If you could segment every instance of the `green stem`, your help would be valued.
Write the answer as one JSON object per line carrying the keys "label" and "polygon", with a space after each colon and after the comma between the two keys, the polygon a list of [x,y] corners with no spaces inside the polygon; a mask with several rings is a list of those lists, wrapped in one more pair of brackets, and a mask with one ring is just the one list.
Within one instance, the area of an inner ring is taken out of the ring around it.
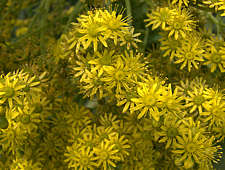
{"label": "green stem", "polygon": [[146,28],[144,38],[144,43],[143,41],[144,45],[144,52],[145,54],[145,50],[148,42],[149,33],[149,29],[147,28]]}
{"label": "green stem", "polygon": [[[131,18],[132,18],[132,12],[130,0],[125,0],[126,7],[127,11],[126,9],[127,13],[127,16]],[[132,22],[130,22],[130,25],[132,25]]]}
{"label": "green stem", "polygon": [[44,55],[46,51],[45,47],[46,43],[45,34],[46,34],[46,30],[48,30],[43,26],[46,25],[47,20],[48,16],[48,14],[50,7],[50,0],[41,1],[44,3],[42,4],[41,5],[41,21],[40,23],[42,28],[44,28],[40,30],[40,46],[41,54]]}
{"label": "green stem", "polygon": [[208,12],[207,15],[210,20],[216,25],[217,33],[218,36],[220,32],[220,25],[218,24],[220,24],[217,18],[213,16],[211,12]]}

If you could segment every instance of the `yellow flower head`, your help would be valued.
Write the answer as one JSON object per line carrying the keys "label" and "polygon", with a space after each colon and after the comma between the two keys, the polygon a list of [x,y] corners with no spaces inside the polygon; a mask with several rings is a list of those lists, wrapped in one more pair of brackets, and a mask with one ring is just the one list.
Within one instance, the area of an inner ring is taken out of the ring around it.
{"label": "yellow flower head", "polygon": [[23,96],[24,94],[25,93],[21,90],[23,89],[27,86],[23,84],[19,80],[19,79],[9,73],[5,76],[0,78],[1,79],[0,84],[0,104],[4,104],[6,100],[8,103],[10,108],[12,108],[14,103],[15,106],[16,102],[18,104],[22,104],[21,99],[20,101],[20,96]]}
{"label": "yellow flower head", "polygon": [[180,37],[177,41],[174,37],[168,37],[167,34],[163,33],[162,34],[162,38],[160,38],[161,46],[160,45],[160,50],[162,50],[164,52],[163,57],[170,57],[170,61],[173,61],[174,58],[177,50],[180,46],[181,48],[181,44],[183,39],[180,39]]}
{"label": "yellow flower head", "polygon": [[188,10],[184,9],[176,9],[176,11],[174,15],[170,18],[168,22],[168,27],[164,30],[166,30],[170,33],[168,35],[169,37],[174,35],[175,39],[177,40],[179,37],[180,36],[184,38],[185,38],[187,33],[192,32],[196,25],[196,21],[192,19],[192,15],[191,14]]}
{"label": "yellow flower head", "polygon": [[81,44],[83,45],[84,49],[86,49],[93,44],[93,46],[94,52],[98,52],[97,51],[100,46],[103,47],[108,47],[108,43],[114,42],[114,45],[117,45],[118,41],[120,41],[124,40],[124,36],[130,33],[129,30],[129,23],[128,25],[129,20],[125,18],[122,18],[122,14],[121,13],[117,14],[117,10],[115,10],[95,9],[94,11],[90,11],[89,10],[88,15],[82,15],[77,19],[79,23],[72,23],[74,29],[76,34],[75,33],[75,38],[72,39],[72,42],[69,48],[70,49],[71,49],[76,46],[76,52],[78,52]]}
{"label": "yellow flower head", "polygon": [[208,47],[206,52],[204,56],[207,60],[204,64],[204,65],[208,65],[210,68],[211,72],[214,72],[218,66],[221,72],[225,72],[225,45],[221,47],[217,50],[214,46]]}
{"label": "yellow flower head", "polygon": [[115,144],[112,144],[109,140],[105,140],[100,143],[99,146],[95,147],[93,150],[95,154],[96,155],[94,159],[97,160],[98,167],[102,166],[103,168],[103,170],[107,170],[110,166],[115,167],[116,167],[116,162],[120,161],[121,159],[117,154],[117,152],[120,150],[116,149]]}
{"label": "yellow flower head", "polygon": [[120,94],[123,91],[130,88],[129,87],[129,86],[133,81],[129,79],[128,75],[129,75],[128,69],[125,64],[123,60],[119,58],[118,57],[117,63],[113,66],[105,66],[103,67],[106,74],[104,76],[101,80],[102,80],[110,91],[113,90],[115,90],[116,94]]}
{"label": "yellow flower head", "polygon": [[211,164],[211,161],[216,162],[217,160],[216,156],[217,152],[220,147],[221,146],[213,146],[214,138],[215,137],[208,138],[204,137],[200,132],[193,135],[190,129],[186,135],[183,134],[182,137],[178,136],[176,137],[178,142],[174,144],[175,149],[172,151],[175,155],[176,158],[175,163],[180,166],[181,166],[183,162],[183,168],[188,169],[194,167],[195,164],[200,164],[203,162],[207,162]]}
{"label": "yellow flower head", "polygon": [[164,31],[168,26],[168,22],[173,16],[174,14],[175,16],[175,10],[169,9],[168,7],[164,7],[160,8],[158,6],[158,8],[152,11],[152,13],[148,13],[148,15],[147,13],[148,19],[143,20],[146,22],[150,22],[145,26],[147,27],[151,25],[153,30],[161,26],[161,27]]}
{"label": "yellow flower head", "polygon": [[169,117],[165,118],[164,123],[160,128],[160,132],[159,130],[158,134],[160,137],[159,143],[165,142],[166,144],[165,148],[168,149],[169,147],[173,147],[173,146],[177,141],[176,142],[176,137],[182,134],[182,129],[181,124],[182,122],[176,118],[172,119],[168,116]]}
{"label": "yellow flower head", "polygon": [[68,158],[64,161],[69,162],[68,167],[71,168],[75,168],[75,169],[79,168],[81,170],[85,170],[89,169],[92,170],[96,169],[97,165],[95,161],[95,156],[93,150],[92,150],[88,147],[89,148],[84,147],[74,144],[70,147],[67,147],[67,153],[65,153],[65,156]]}
{"label": "yellow flower head", "polygon": [[138,116],[138,119],[142,118],[147,113],[156,120],[158,121],[161,114],[158,108],[162,93],[162,89],[160,88],[159,84],[155,83],[150,86],[146,84],[142,84],[137,90],[138,96],[139,94],[138,98],[136,98],[130,99],[137,105],[133,108],[131,108],[135,111],[137,110],[140,112]]}
{"label": "yellow flower head", "polygon": [[81,93],[83,93],[85,97],[90,97],[92,100],[95,97],[99,98],[97,99],[101,99],[106,95],[106,91],[104,87],[104,82],[100,79],[102,79],[102,73],[100,69],[99,71],[94,68],[92,68],[91,71],[87,71],[87,77],[84,79],[82,81],[81,86],[80,84]]}
{"label": "yellow flower head", "polygon": [[188,97],[185,98],[186,102],[187,102],[185,106],[186,107],[191,107],[190,112],[191,113],[197,110],[195,109],[198,109],[199,115],[200,113],[200,116],[203,111],[203,107],[202,107],[205,102],[207,101],[205,97],[204,92],[206,90],[203,86],[199,88],[193,87],[193,89],[188,91]]}
{"label": "yellow flower head", "polygon": [[201,38],[197,36],[196,37],[192,36],[189,36],[193,38],[191,38],[185,39],[187,40],[182,41],[181,47],[179,47],[177,48],[175,56],[176,56],[176,60],[175,63],[182,63],[180,69],[182,69],[186,66],[188,67],[188,71],[190,72],[192,67],[192,64],[197,70],[199,62],[204,61],[203,59],[203,55],[204,51],[202,48]]}

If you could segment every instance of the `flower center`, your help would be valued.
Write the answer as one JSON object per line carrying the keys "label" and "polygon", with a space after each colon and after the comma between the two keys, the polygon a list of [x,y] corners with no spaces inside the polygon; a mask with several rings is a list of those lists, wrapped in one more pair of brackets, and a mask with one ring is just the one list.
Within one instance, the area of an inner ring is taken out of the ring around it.
{"label": "flower center", "polygon": [[88,29],[88,35],[89,35],[94,38],[95,36],[96,38],[99,33],[98,27],[94,24],[92,25],[90,25]]}
{"label": "flower center", "polygon": [[194,99],[194,103],[197,105],[201,105],[205,100],[205,98],[201,95],[197,95],[199,96],[195,96]]}
{"label": "flower center", "polygon": [[157,101],[156,98],[150,95],[146,96],[143,98],[143,100],[144,104],[148,106],[152,106],[155,105],[156,101]]}
{"label": "flower center", "polygon": [[21,120],[22,123],[27,124],[30,122],[30,115],[26,115],[22,117]]}
{"label": "flower center", "polygon": [[14,96],[15,92],[15,90],[14,89],[10,87],[6,87],[4,91],[5,91],[5,96],[8,98],[10,98]]}
{"label": "flower center", "polygon": [[186,58],[189,60],[193,60],[194,58],[193,54],[191,52],[187,52],[189,53],[186,53]]}
{"label": "flower center", "polygon": [[115,74],[115,79],[119,81],[124,79],[124,72],[122,71],[117,71]]}
{"label": "flower center", "polygon": [[170,127],[167,132],[167,136],[172,138],[178,135],[178,131],[177,128],[171,127]]}
{"label": "flower center", "polygon": [[102,151],[104,152],[101,152],[101,159],[103,160],[107,160],[109,156],[109,155],[106,151]]}
{"label": "flower center", "polygon": [[81,165],[85,166],[89,164],[89,158],[88,157],[84,157],[80,160],[81,162],[80,161]]}
{"label": "flower center", "polygon": [[188,143],[185,148],[187,152],[191,153],[195,152],[197,148],[196,149],[196,144],[192,143]]}
{"label": "flower center", "polygon": [[175,22],[174,24],[174,28],[175,30],[179,30],[182,29],[183,25],[183,22]]}

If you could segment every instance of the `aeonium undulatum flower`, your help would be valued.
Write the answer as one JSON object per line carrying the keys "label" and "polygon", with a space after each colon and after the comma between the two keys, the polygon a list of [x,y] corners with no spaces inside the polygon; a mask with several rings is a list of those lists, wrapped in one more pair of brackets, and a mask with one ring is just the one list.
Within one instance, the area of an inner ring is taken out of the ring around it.
{"label": "aeonium undulatum flower", "polygon": [[188,95],[185,99],[187,103],[186,103],[185,107],[189,108],[191,107],[190,111],[189,112],[191,113],[197,110],[198,110],[199,114],[201,115],[203,111],[203,104],[207,101],[205,97],[204,92],[207,89],[202,86],[198,88],[196,87],[194,87],[190,90],[187,91]]}
{"label": "aeonium undulatum flower", "polygon": [[163,122],[164,122],[162,126],[160,127],[160,131],[156,134],[160,136],[159,144],[160,143],[166,143],[165,148],[168,149],[169,147],[173,147],[173,145],[177,142],[176,137],[182,134],[182,123],[178,118],[174,116],[171,113],[166,116]]}
{"label": "aeonium undulatum flower", "polygon": [[206,59],[206,63],[205,61],[204,65],[208,65],[210,68],[211,72],[214,72],[218,66],[221,72],[225,72],[225,43],[223,47],[222,45],[218,50],[215,46],[212,46],[212,45],[207,48],[206,49],[206,54],[205,52],[204,56]]}
{"label": "aeonium undulatum flower", "polygon": [[149,22],[146,26],[154,25],[152,27],[153,30],[159,27],[161,27],[163,31],[168,31],[168,37],[174,36],[176,40],[177,40],[179,36],[183,37],[184,39],[186,36],[187,32],[191,32],[195,26],[196,21],[192,20],[192,16],[188,10],[184,9],[177,9],[173,7],[163,7],[159,8],[156,8],[158,9],[152,11],[152,13],[147,13],[148,19],[145,20],[145,22]]}
{"label": "aeonium undulatum flower", "polygon": [[175,58],[176,50],[179,49],[177,48],[181,46],[181,43],[183,39],[179,38],[177,41],[174,37],[168,37],[166,33],[162,32],[161,34],[162,36],[159,41],[160,41],[161,44],[160,49],[161,50],[164,52],[163,57],[169,57],[171,62],[172,60],[173,62],[174,56]]}
{"label": "aeonium undulatum flower", "polygon": [[171,9],[170,9],[167,7],[159,7],[157,8],[150,13],[147,14],[148,18],[148,19],[143,20],[146,22],[150,22],[145,26],[147,27],[151,25],[152,25],[152,30],[157,29],[155,28],[161,27],[164,31],[167,26],[168,26],[168,22],[171,17],[175,14],[175,10]]}
{"label": "aeonium undulatum flower", "polygon": [[188,10],[184,8],[185,9],[176,9],[176,11],[174,15],[170,18],[168,22],[168,27],[164,30],[166,30],[170,33],[168,35],[169,37],[174,35],[174,38],[177,40],[179,37],[180,36],[184,38],[186,37],[187,33],[189,33],[193,31],[196,26],[196,21],[192,19],[192,14]]}
{"label": "aeonium undulatum flower", "polygon": [[85,49],[86,49],[92,45],[94,52],[97,52],[99,47],[108,47],[108,44],[112,42],[115,46],[119,42],[125,40],[125,36],[131,33],[129,30],[129,18],[123,18],[122,12],[117,14],[117,9],[113,10],[112,9],[108,10],[104,9],[96,9],[92,11],[89,11],[87,15],[82,15],[77,19],[79,23],[72,23],[73,27],[76,33],[74,36],[78,38],[73,38],[73,39],[69,48],[72,49],[72,48],[76,48],[76,52],[77,54],[80,49],[81,44]]}
{"label": "aeonium undulatum flower", "polygon": [[95,161],[95,156],[93,150],[92,151],[89,147],[85,147],[76,143],[75,142],[72,146],[68,146],[67,149],[67,153],[65,153],[66,158],[65,162],[68,162],[68,166],[69,168],[73,168],[78,169],[76,168],[83,169],[88,169],[93,170],[97,168],[97,163]]}
{"label": "aeonium undulatum flower", "polygon": [[22,103],[20,97],[24,95],[24,92],[21,90],[24,89],[26,85],[22,84],[21,83],[18,78],[17,78],[10,73],[9,73],[5,76],[1,76],[0,87],[0,104],[2,104],[6,102],[7,101],[9,105],[10,108],[12,108],[14,103],[15,105],[16,103],[21,105]]}
{"label": "aeonium undulatum flower", "polygon": [[101,79],[104,83],[105,82],[106,87],[109,91],[114,90],[115,90],[116,94],[120,94],[123,91],[130,88],[129,87],[132,83],[133,85],[133,80],[129,79],[128,74],[129,76],[129,71],[124,62],[122,59],[118,58],[117,63],[112,66],[104,66],[103,68],[105,73],[103,78]]}
{"label": "aeonium undulatum flower", "polygon": [[[2,75],[0,79],[1,79],[0,84],[0,104],[2,104],[6,102],[7,101],[10,108],[11,108],[14,106],[21,106],[22,104],[23,97],[27,94],[32,91],[40,92],[41,91],[40,87],[37,87],[40,83],[39,79],[36,78],[36,76],[31,77],[30,74],[27,73],[22,70],[18,70],[12,73],[8,73],[6,76]],[[40,79],[42,79],[45,75],[45,71],[41,76],[40,74]]]}
{"label": "aeonium undulatum flower", "polygon": [[176,64],[181,63],[182,63],[180,69],[182,69],[187,66],[189,72],[191,71],[192,65],[197,69],[199,68],[198,66],[200,62],[204,61],[203,57],[204,53],[202,41],[201,37],[196,33],[197,34],[192,33],[190,37],[185,39],[181,42],[181,46],[177,48],[175,55],[176,57],[175,56],[176,61],[175,62]]}
{"label": "aeonium undulatum flower", "polygon": [[105,170],[112,166],[112,167],[116,167],[116,163],[121,160],[121,156],[120,158],[117,154],[119,151],[115,144],[113,144],[108,140],[104,140],[97,146],[93,149],[94,152],[96,156],[95,158],[97,161],[98,167],[100,167],[100,166]]}
{"label": "aeonium undulatum flower", "polygon": [[193,134],[190,129],[187,134],[183,134],[182,136],[178,136],[176,137],[177,141],[178,142],[173,145],[174,149],[171,151],[173,152],[176,159],[175,160],[175,164],[179,165],[177,166],[183,166],[186,170],[195,166],[195,164],[200,165],[203,163],[207,162],[210,166],[212,166],[212,162],[218,162],[218,157],[221,157],[221,153],[217,150],[219,150],[222,148],[219,146],[215,146],[214,143],[215,139],[213,136],[209,138],[200,133],[202,132],[195,133]]}
{"label": "aeonium undulatum flower", "polygon": [[163,113],[160,107],[160,103],[163,92],[162,86],[161,86],[156,82],[151,85],[145,83],[141,83],[137,88],[138,97],[136,98],[132,98],[131,101],[132,101],[137,105],[131,110],[135,111],[137,110],[140,112],[138,116],[138,120],[147,114],[149,114],[149,116],[154,118],[154,119],[158,121],[162,113]]}

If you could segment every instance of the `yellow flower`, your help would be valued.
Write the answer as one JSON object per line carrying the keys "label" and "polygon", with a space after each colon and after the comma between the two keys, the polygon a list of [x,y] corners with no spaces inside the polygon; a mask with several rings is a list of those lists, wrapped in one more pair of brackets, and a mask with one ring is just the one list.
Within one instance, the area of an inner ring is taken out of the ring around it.
{"label": "yellow flower", "polygon": [[86,49],[91,45],[89,44],[93,43],[94,52],[96,52],[98,47],[98,43],[101,42],[106,48],[107,46],[107,45],[106,41],[107,37],[104,37],[103,33],[106,29],[102,22],[100,11],[102,10],[96,10],[93,12],[94,11],[89,11],[88,14],[88,16],[82,15],[77,19],[79,23],[80,24],[73,24],[75,28],[80,35],[80,37],[77,42],[76,52],[78,52],[80,44],[81,42],[85,50]]}
{"label": "yellow flower", "polygon": [[187,65],[189,73],[191,70],[192,64],[197,70],[199,62],[204,61],[203,58],[203,56],[204,50],[202,49],[201,38],[199,37],[194,38],[192,35],[193,39],[191,38],[185,39],[187,40],[182,41],[181,47],[179,47],[177,48],[175,56],[176,56],[176,60],[175,63],[182,63],[180,69],[182,69]]}
{"label": "yellow flower", "polygon": [[29,134],[33,131],[34,131],[38,128],[37,124],[41,121],[41,117],[40,113],[35,113],[34,110],[36,108],[29,108],[27,104],[23,109],[23,110],[19,108],[18,107],[19,115],[17,118],[20,122],[21,130],[22,130],[29,133]]}
{"label": "yellow flower", "polygon": [[140,61],[142,56],[143,56],[143,54],[134,52],[135,51],[131,50],[129,52],[125,50],[124,52],[125,53],[121,55],[121,57],[123,60],[125,64],[126,69],[127,67],[128,75],[128,79],[131,79],[137,81],[145,76],[144,70],[145,72],[144,64]]}
{"label": "yellow flower", "polygon": [[137,49],[138,47],[136,43],[143,42],[137,38],[137,37],[141,35],[141,33],[134,33],[134,28],[132,27],[127,31],[126,35],[125,33],[123,39],[121,39],[121,41],[120,46],[124,46],[124,45],[128,46],[126,48],[129,50],[131,47],[132,46]]}
{"label": "yellow flower", "polygon": [[19,126],[19,124],[14,121],[12,121],[8,119],[8,128],[6,129],[1,129],[0,132],[0,143],[2,147],[2,150],[8,153],[13,153],[11,154],[15,155],[17,150],[18,150],[18,146],[19,146],[26,141],[27,141],[27,136],[28,136],[27,132],[22,129],[21,130],[21,126]]}
{"label": "yellow flower", "polygon": [[182,128],[181,124],[182,122],[173,116],[174,119],[170,119],[172,118],[168,116],[164,119],[164,122],[162,126],[161,125],[160,130],[161,131],[157,132],[160,137],[159,143],[164,143],[165,141],[166,145],[165,147],[167,150],[170,146],[173,147],[173,146],[177,141],[176,142],[176,137],[182,134]]}
{"label": "yellow flower", "polygon": [[174,39],[175,37],[176,41],[179,37],[180,36],[184,38],[185,38],[187,33],[192,32],[195,27],[196,21],[192,20],[192,16],[188,10],[184,9],[178,9],[174,15],[169,19],[168,23],[168,27],[165,28],[165,30],[169,31],[169,32],[168,36],[170,37],[174,35]]}
{"label": "yellow flower", "polygon": [[106,83],[105,84],[109,90],[115,90],[116,94],[119,94],[123,92],[121,91],[127,91],[125,90],[129,89],[129,83],[130,85],[133,81],[128,78],[128,70],[125,65],[123,60],[119,58],[118,57],[117,64],[116,62],[115,66],[104,66],[103,68],[106,73],[102,79],[101,80]]}
{"label": "yellow flower", "polygon": [[117,45],[117,42],[119,38],[122,39],[124,39],[124,34],[125,36],[128,32],[129,24],[129,18],[121,18],[124,16],[121,14],[116,14],[116,11],[118,10],[113,11],[109,11],[105,10],[104,11],[100,11],[102,15],[103,21],[103,23],[107,29],[106,30],[104,33],[105,35],[106,36],[113,40],[115,45]]}
{"label": "yellow flower", "polygon": [[203,110],[203,104],[207,101],[204,94],[205,89],[203,86],[199,88],[193,87],[191,91],[190,89],[188,92],[188,96],[185,99],[187,103],[186,103],[185,107],[191,107],[190,112],[191,113],[195,111],[197,108],[198,110],[200,115],[202,114]]}
{"label": "yellow flower", "polygon": [[124,161],[127,156],[129,156],[129,154],[128,150],[131,146],[129,145],[128,138],[127,140],[125,136],[119,136],[119,134],[117,133],[114,135],[109,137],[109,140],[111,144],[115,145],[114,148],[118,150],[117,155],[120,157],[121,161]]}
{"label": "yellow flower", "polygon": [[210,68],[211,72],[214,72],[218,66],[221,72],[225,72],[225,47],[220,47],[220,50],[218,50],[213,46],[209,47],[211,48],[207,48],[207,51],[205,55],[203,56],[208,60],[203,64],[205,65],[209,65],[211,69]]}
{"label": "yellow flower", "polygon": [[152,25],[152,30],[153,30],[161,26],[161,27],[164,31],[168,25],[168,21],[173,17],[175,10],[171,9],[170,9],[167,7],[160,8],[158,7],[157,9],[152,11],[152,13],[148,13],[148,15],[147,13],[148,19],[143,20],[146,22],[150,22],[145,26],[147,27],[151,25]]}
{"label": "yellow flower", "polygon": [[106,94],[104,87],[104,82],[102,80],[102,74],[101,70],[96,70],[95,68],[91,68],[91,71],[86,70],[87,76],[86,78],[82,80],[82,83],[80,87],[81,89],[81,93],[83,93],[85,97],[90,97],[90,99],[94,99],[92,98],[97,97],[98,99],[102,99]]}
{"label": "yellow flower", "polygon": [[93,132],[93,129],[90,128],[92,127],[88,128],[87,128],[86,132],[82,134],[83,135],[79,138],[78,139],[78,140],[80,143],[82,147],[89,148],[92,150],[93,150],[93,149],[98,143],[97,138],[96,140],[95,136]]}
{"label": "yellow flower", "polygon": [[119,128],[119,124],[120,120],[117,120],[117,116],[112,114],[112,113],[107,114],[106,112],[103,117],[103,115],[101,115],[99,119],[99,123],[106,128],[111,127],[113,127],[114,130],[117,130]]}
{"label": "yellow flower", "polygon": [[177,41],[174,37],[168,37],[166,33],[166,35],[162,33],[162,38],[160,38],[161,46],[160,45],[160,50],[164,51],[163,57],[169,56],[170,57],[170,61],[173,61],[174,57],[175,57],[176,51],[180,46],[181,48],[181,44],[183,39],[180,39],[180,37]]}
{"label": "yellow flower", "polygon": [[225,121],[225,102],[224,100],[220,100],[212,99],[212,100],[207,102],[203,104],[203,108],[204,107],[206,111],[201,114],[202,117],[203,115],[203,118],[204,122],[208,122],[209,120],[209,125],[211,126],[215,125],[220,124],[220,123]]}
{"label": "yellow flower", "polygon": [[73,168],[81,170],[88,170],[86,169],[95,170],[97,166],[97,165],[95,161],[95,156],[93,150],[92,150],[88,147],[89,148],[83,147],[79,147],[76,145],[72,145],[71,147],[67,147],[67,153],[65,153],[65,156],[68,158],[64,161],[67,162],[69,162],[68,166],[69,168]]}
{"label": "yellow flower", "polygon": [[117,153],[119,150],[115,148],[115,144],[110,143],[109,139],[108,140],[102,141],[99,146],[95,147],[94,148],[93,150],[95,154],[96,155],[94,159],[97,160],[98,167],[100,167],[100,166],[105,170],[107,170],[110,166],[115,167],[116,167],[116,162],[121,160],[121,159],[118,155],[117,157]]}
{"label": "yellow flower", "polygon": [[[13,106],[13,104],[19,104],[21,105],[22,103],[19,97],[24,95],[24,92],[21,90],[23,89],[27,86],[23,84],[22,85],[20,80],[19,82],[19,79],[9,73],[5,76],[0,78],[1,79],[0,84],[0,104],[2,104],[6,102],[4,101],[8,101],[9,107],[12,108]],[[16,103],[13,103],[14,100]]]}
{"label": "yellow flower", "polygon": [[194,167],[195,164],[200,164],[205,161],[209,162],[214,161],[216,162],[216,154],[219,147],[215,146],[213,146],[214,138],[215,137],[207,138],[201,134],[200,133],[192,134],[191,130],[189,130],[187,135],[182,134],[182,137],[178,136],[176,137],[178,142],[174,144],[175,149],[171,151],[175,154],[176,159],[175,163],[179,165],[183,163],[184,168],[187,169]]}
{"label": "yellow flower", "polygon": [[129,19],[125,18],[121,18],[124,16],[121,14],[117,14],[117,10],[114,10],[110,9],[109,11],[101,9],[96,9],[88,12],[88,15],[82,15],[77,19],[79,23],[72,23],[74,29],[76,34],[74,38],[72,38],[69,49],[73,49],[76,45],[76,52],[77,54],[80,49],[80,45],[82,44],[84,48],[85,49],[86,49],[92,44],[93,44],[94,52],[98,52],[97,51],[99,47],[108,47],[109,42],[111,44],[111,40],[113,41],[114,45],[117,45],[118,41],[122,41],[126,35],[130,34],[129,29]]}
{"label": "yellow flower", "polygon": [[45,98],[43,94],[37,94],[35,93],[31,95],[28,99],[28,104],[30,108],[32,108],[34,113],[41,113],[42,115],[46,114],[44,115],[48,115],[50,111],[50,107],[48,106],[50,101],[49,101],[46,96]]}
{"label": "yellow flower", "polygon": [[159,119],[161,114],[158,108],[162,93],[162,90],[157,83],[156,83],[151,86],[144,84],[137,88],[138,98],[132,98],[131,101],[135,102],[136,106],[133,108],[131,109],[134,111],[138,110],[140,112],[138,116],[138,119],[142,118],[147,113],[149,113],[150,117],[154,117],[153,118],[158,121]]}
{"label": "yellow flower", "polygon": [[90,119],[89,115],[91,114],[89,110],[83,106],[79,106],[78,104],[73,102],[74,103],[69,103],[66,108],[66,111],[69,113],[66,115],[67,121],[70,125],[71,124],[72,127],[78,127],[83,128],[85,127],[91,122]]}
{"label": "yellow flower", "polygon": [[109,51],[108,49],[104,49],[104,52],[98,52],[98,50],[95,54],[93,59],[90,59],[90,61],[88,61],[89,64],[94,65],[94,69],[97,70],[98,70],[99,74],[102,74],[104,71],[103,66],[112,66],[115,62],[118,57],[117,56],[115,53],[115,50],[111,50]]}
{"label": "yellow flower", "polygon": [[176,87],[173,92],[172,89],[172,87],[170,83],[163,92],[163,96],[161,98],[160,104],[162,108],[168,112],[176,112],[176,113],[180,112],[183,107],[181,103],[181,102],[184,98],[183,96],[179,96],[178,93],[178,88]]}

